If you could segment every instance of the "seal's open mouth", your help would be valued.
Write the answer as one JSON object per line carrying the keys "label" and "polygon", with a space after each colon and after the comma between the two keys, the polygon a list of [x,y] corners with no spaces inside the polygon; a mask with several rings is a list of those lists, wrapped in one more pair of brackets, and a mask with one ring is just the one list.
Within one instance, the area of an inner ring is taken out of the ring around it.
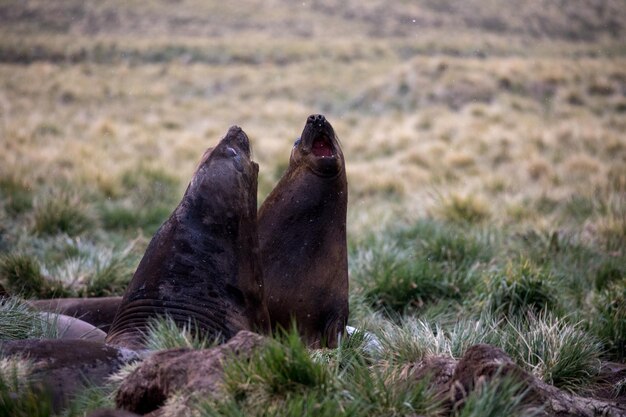
{"label": "seal's open mouth", "polygon": [[314,139],[312,146],[312,153],[317,157],[333,157],[333,149],[331,141],[325,136],[319,136]]}

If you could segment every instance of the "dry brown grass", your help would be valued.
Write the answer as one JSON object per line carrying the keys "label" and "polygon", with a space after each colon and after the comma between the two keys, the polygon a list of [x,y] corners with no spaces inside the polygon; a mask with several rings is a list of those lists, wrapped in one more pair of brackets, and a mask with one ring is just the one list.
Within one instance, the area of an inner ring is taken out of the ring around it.
{"label": "dry brown grass", "polygon": [[[409,218],[439,211],[443,196],[472,195],[489,204],[490,221],[507,223],[560,224],[559,210],[536,213],[534,202],[548,194],[558,207],[576,194],[606,200],[624,192],[626,157],[625,123],[626,87],[626,59],[620,46],[621,26],[616,23],[611,37],[600,31],[595,42],[569,43],[567,33],[537,38],[523,30],[513,14],[481,5],[476,11],[486,19],[467,20],[466,11],[450,3],[421,2],[396,6],[381,14],[378,1],[364,7],[326,2],[309,13],[324,15],[326,20],[312,19],[281,2],[275,11],[251,1],[249,10],[187,1],[174,8],[157,3],[107,2],[97,6],[69,2],[64,5],[32,2],[25,9],[2,7],[3,16],[19,16],[7,25],[0,46],[4,63],[0,64],[1,176],[17,176],[38,190],[70,183],[95,199],[124,197],[122,175],[138,166],[152,167],[179,179],[181,192],[204,148],[215,142],[231,124],[239,124],[249,133],[261,170],[259,193],[262,201],[286,165],[292,141],[298,136],[307,114],[323,111],[332,121],[345,148],[350,186],[351,234],[378,223],[380,211]],[[406,28],[398,23],[402,13],[417,16],[416,28]],[[461,21],[468,28],[460,35],[452,36],[448,27]],[[605,13],[618,8],[610,19],[620,22],[623,10],[611,1]],[[555,22],[575,9],[566,8],[560,16],[554,9],[545,11]],[[533,15],[539,11],[529,2],[521,6],[522,14]],[[384,33],[364,39],[378,23]],[[440,30],[431,22],[448,14]],[[36,31],[31,23],[42,20],[48,23]],[[582,228],[580,220],[566,227]],[[595,222],[607,215],[597,211]],[[219,16],[227,25],[214,25]]]}

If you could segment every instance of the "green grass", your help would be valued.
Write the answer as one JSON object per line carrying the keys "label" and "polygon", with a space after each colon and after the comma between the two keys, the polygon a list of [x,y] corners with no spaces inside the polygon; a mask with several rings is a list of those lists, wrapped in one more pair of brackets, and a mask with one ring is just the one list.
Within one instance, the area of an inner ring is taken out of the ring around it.
{"label": "green grass", "polygon": [[132,231],[136,229],[141,229],[148,234],[153,234],[170,214],[179,200],[179,180],[161,169],[141,166],[137,169],[125,171],[118,180],[119,184],[112,190],[108,191],[115,199],[99,206],[100,219],[104,229],[114,231]]}
{"label": "green grass", "polygon": [[0,417],[49,417],[53,415],[51,397],[45,392],[40,389],[31,379],[29,375],[29,364],[21,359],[4,358],[0,360]]}
{"label": "green grass", "polygon": [[535,266],[528,259],[522,259],[518,261],[509,263],[503,270],[488,278],[489,283],[483,294],[487,297],[486,304],[491,313],[497,316],[510,317],[522,317],[528,314],[538,314],[545,311],[554,311],[557,307],[557,299],[555,292],[558,287],[553,276],[548,272]]}
{"label": "green grass", "polygon": [[200,401],[197,406],[202,416],[240,416],[244,415],[265,416],[283,415],[294,416],[300,415],[381,416],[398,416],[416,414],[431,416],[438,415],[439,405],[433,398],[427,387],[427,381],[417,382],[400,378],[395,368],[378,369],[370,366],[360,353],[363,349],[364,337],[358,334],[351,338],[345,338],[335,352],[316,351],[311,354],[293,330],[271,340],[249,360],[234,360],[227,363],[225,370],[226,396],[212,401]]}
{"label": "green grass", "polygon": [[238,363],[235,367],[226,371],[226,385],[229,391],[233,392],[235,397],[244,397],[248,388],[261,391],[258,395],[271,397],[283,397],[308,391],[317,391],[322,395],[328,392],[332,387],[332,376],[326,366],[313,360],[296,332],[292,331],[284,334],[279,342],[271,343],[246,364]]}
{"label": "green grass", "polygon": [[40,296],[46,292],[47,283],[43,276],[38,261],[32,257],[24,254],[13,254],[4,256],[0,260],[0,278],[10,293],[17,294],[27,297]]}
{"label": "green grass", "polygon": [[605,289],[610,288],[614,285],[619,285],[626,281],[626,263],[621,262],[621,260],[611,258],[602,262],[597,269],[595,276],[595,281],[594,281],[596,290],[600,291]]}
{"label": "green grass", "polygon": [[113,248],[91,242],[86,239],[70,239],[63,237],[59,238],[44,238],[31,248],[32,253],[11,253],[0,257],[0,280],[11,294],[20,295],[26,298],[46,298],[75,296],[84,297],[98,297],[122,294],[131,278],[138,258],[136,251],[136,242],[127,243]]}
{"label": "green grass", "polygon": [[[441,355],[460,358],[469,347],[478,343],[488,343],[502,348],[521,366],[548,383],[570,391],[583,391],[593,387],[601,359],[623,360],[624,338],[623,322],[622,257],[608,256],[575,235],[539,232],[532,229],[522,234],[506,229],[496,232],[485,231],[482,227],[420,220],[411,226],[397,227],[362,241],[351,249],[351,274],[357,295],[352,298],[352,323],[376,334],[384,347],[383,360],[399,365],[413,363],[429,355]],[[432,282],[419,281],[414,271],[422,267],[425,258],[430,261]],[[437,289],[452,282],[457,293],[444,293]],[[417,309],[416,300],[428,300]]]}
{"label": "green grass", "polygon": [[140,166],[138,169],[126,171],[121,177],[120,181],[125,194],[137,202],[139,207],[153,206],[160,204],[174,203],[178,202],[180,196],[176,194],[178,190],[179,183],[178,179],[162,169]]}
{"label": "green grass", "polygon": [[39,313],[32,310],[22,301],[17,298],[11,297],[7,298],[0,298],[0,340],[15,340],[33,338],[57,338],[57,329],[54,320],[47,320]]}
{"label": "green grass", "polygon": [[28,184],[25,183],[15,176],[10,175],[0,177],[0,195],[2,198],[4,210],[11,216],[17,216],[30,210],[33,204],[33,199],[32,192]]}
{"label": "green grass", "polygon": [[593,386],[604,351],[599,339],[585,329],[582,324],[571,324],[565,319],[560,319],[545,313],[539,316],[527,315],[522,318],[508,319],[497,319],[489,313],[484,313],[478,317],[465,317],[449,324],[433,323],[410,317],[404,317],[398,324],[385,320],[377,322],[370,326],[370,331],[375,332],[383,347],[381,359],[397,366],[412,364],[420,361],[429,356],[437,355],[460,359],[468,348],[476,344],[485,343],[502,348],[520,366],[546,382],[568,391],[579,391]]}
{"label": "green grass", "polygon": [[141,361],[130,362],[124,365],[116,372],[108,377],[106,381],[103,385],[97,385],[86,383],[70,400],[67,406],[59,413],[59,417],[77,417],[86,416],[95,410],[101,408],[116,408],[115,403],[115,397],[116,393],[124,379],[140,365]]}
{"label": "green grass", "polygon": [[600,369],[600,359],[602,355],[602,346],[596,338],[588,333],[579,325],[568,323],[564,320],[555,318],[549,315],[544,315],[515,323],[511,322],[506,330],[509,339],[505,349],[518,363],[545,382],[556,386],[562,389],[575,392],[583,390],[590,385],[598,374]]}
{"label": "green grass", "polygon": [[87,212],[79,196],[66,193],[61,193],[58,195],[52,195],[42,200],[38,200],[35,205],[34,212],[34,218],[33,233],[41,235],[50,235],[60,233],[64,233],[71,236],[76,236],[90,229],[93,225],[93,221]]}
{"label": "green grass", "polygon": [[210,340],[200,334],[196,329],[196,327],[191,321],[182,328],[178,326],[174,320],[169,317],[158,317],[151,320],[146,331],[146,340],[145,345],[147,349],[156,351],[160,350],[178,348],[203,349],[217,345],[217,340]]}
{"label": "green grass", "polygon": [[477,386],[464,400],[462,407],[455,413],[455,417],[499,417],[503,416],[514,417],[530,417],[543,415],[540,408],[534,408],[524,405],[523,401],[527,394],[524,390],[524,387],[510,377],[498,377],[489,381],[484,381]]}
{"label": "green grass", "polygon": [[472,196],[463,196],[453,195],[442,201],[437,211],[437,214],[447,221],[455,223],[466,224],[476,224],[481,223],[489,219],[490,215],[489,209],[485,203]]}
{"label": "green grass", "polygon": [[494,237],[491,232],[469,230],[462,226],[429,220],[421,220],[412,225],[393,228],[389,231],[375,237],[367,238],[352,250],[350,259],[351,275],[359,291],[372,306],[393,313],[423,311],[430,305],[447,300],[460,302],[464,295],[472,290],[478,280],[479,272],[491,259],[493,252],[492,248]]}
{"label": "green grass", "polygon": [[85,241],[78,240],[64,248],[61,257],[49,267],[50,273],[74,291],[78,296],[89,297],[98,297],[122,294],[131,278],[134,271],[134,263],[136,259],[130,254],[134,247],[134,242],[115,248],[107,248]]}
{"label": "green grass", "polygon": [[590,331],[597,336],[604,346],[606,354],[612,359],[623,362],[626,357],[626,288],[622,283],[603,290],[596,295],[594,301],[595,310],[589,321]]}
{"label": "green grass", "polygon": [[62,417],[80,417],[89,415],[89,413],[101,408],[116,408],[115,405],[114,396],[115,388],[109,384],[102,386],[98,386],[94,385],[90,386],[86,386],[75,395],[60,415]]}
{"label": "green grass", "polygon": [[478,344],[488,344],[501,347],[504,345],[501,329],[502,322],[496,320],[492,315],[485,313],[481,317],[475,318],[464,318],[455,323],[451,326],[449,331],[450,345],[450,350],[453,357],[457,358],[461,358],[469,347]]}
{"label": "green grass", "polygon": [[103,226],[106,230],[117,231],[136,231],[136,229],[141,229],[147,234],[153,234],[158,228],[169,216],[174,207],[158,205],[154,207],[148,207],[144,209],[128,208],[121,205],[106,204],[100,208],[100,217]]}
{"label": "green grass", "polygon": [[[397,249],[391,248],[384,248],[392,253],[375,254],[368,268],[368,272],[372,274],[364,289],[365,298],[375,307],[397,312],[422,308],[425,304],[441,298],[453,298],[458,297],[458,293],[452,284],[446,282],[443,272],[438,265],[430,262],[426,259],[416,260],[411,260],[407,254],[397,253]],[[386,257],[393,257],[393,259],[386,259]]]}

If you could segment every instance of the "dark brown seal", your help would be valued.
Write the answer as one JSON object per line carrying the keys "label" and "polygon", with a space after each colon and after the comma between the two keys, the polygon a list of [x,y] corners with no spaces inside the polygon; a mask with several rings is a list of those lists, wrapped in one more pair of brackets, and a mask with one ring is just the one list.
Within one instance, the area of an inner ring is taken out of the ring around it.
{"label": "dark brown seal", "polygon": [[39,312],[40,317],[43,321],[56,328],[57,339],[80,339],[93,341],[103,343],[106,337],[106,333],[103,331],[88,323],[77,318],[61,314],[46,312]]}
{"label": "dark brown seal", "polygon": [[98,342],[83,340],[67,340],[53,339],[49,340],[30,339],[26,340],[0,341],[0,357],[4,358],[15,357],[27,360],[31,365],[29,374],[30,378],[38,384],[37,390],[44,394],[49,394],[52,401],[53,409],[58,412],[67,405],[69,400],[88,385],[101,385],[105,383],[108,376],[116,372],[125,364],[140,359],[140,355],[133,351],[122,347],[108,346]]}
{"label": "dark brown seal", "polygon": [[26,300],[28,304],[39,311],[52,312],[62,314],[80,319],[100,329],[106,333],[109,329],[113,321],[118,308],[123,297],[115,296],[110,297],[82,298],[66,298],[39,300]]}
{"label": "dark brown seal", "polygon": [[258,252],[258,239],[256,223],[258,165],[251,160],[248,136],[238,127],[232,127],[215,148],[207,150],[178,206],[152,239],[125,293],[121,304],[107,337],[107,342],[133,348],[142,348],[143,334],[151,318],[167,315],[180,325],[188,325],[191,321],[205,337],[229,339],[240,330],[266,330],[270,323],[263,295],[262,278]]}
{"label": "dark brown seal", "polygon": [[321,115],[310,115],[300,138],[294,145],[287,170],[261,207],[258,216],[260,245],[266,295],[272,326],[279,325],[287,329],[295,317],[300,332],[310,346],[336,346],[338,336],[344,331],[348,316],[348,274],[346,232],[347,188],[344,159],[338,140],[330,123]]}

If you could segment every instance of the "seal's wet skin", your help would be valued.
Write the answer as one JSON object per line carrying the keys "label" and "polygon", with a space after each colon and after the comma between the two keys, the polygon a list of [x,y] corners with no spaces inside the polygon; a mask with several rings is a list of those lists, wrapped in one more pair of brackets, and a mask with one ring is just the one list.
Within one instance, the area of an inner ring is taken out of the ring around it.
{"label": "seal's wet skin", "polygon": [[126,291],[107,338],[107,342],[133,348],[141,348],[149,320],[158,316],[168,316],[181,325],[195,324],[204,336],[228,339],[241,330],[269,330],[269,318],[264,298],[259,257],[256,221],[258,165],[250,160],[250,147],[247,135],[238,127],[232,127],[216,147],[206,151],[179,205],[153,237]]}
{"label": "seal's wet skin", "polygon": [[346,233],[347,184],[343,154],[333,128],[323,115],[310,115],[307,120],[300,139],[294,144],[288,168],[258,211],[259,237],[266,295],[272,325],[289,328],[293,319],[297,322],[299,331],[310,346],[336,346],[338,336],[344,330],[348,315],[348,275]]}

